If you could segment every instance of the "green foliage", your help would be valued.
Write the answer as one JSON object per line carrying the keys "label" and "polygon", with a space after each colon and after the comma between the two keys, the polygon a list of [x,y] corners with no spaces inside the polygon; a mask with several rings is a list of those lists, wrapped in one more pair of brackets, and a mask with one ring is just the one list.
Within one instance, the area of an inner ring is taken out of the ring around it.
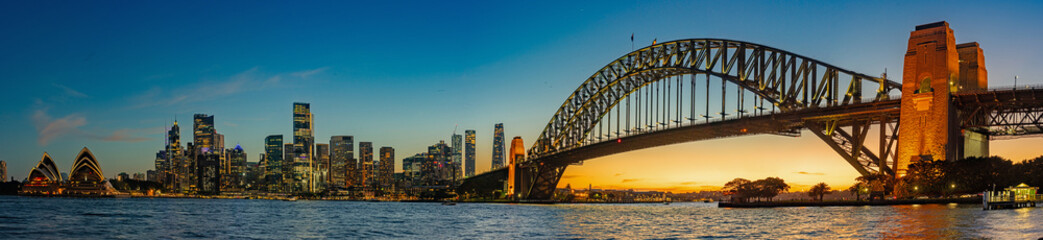
{"label": "green foliage", "polygon": [[923,161],[910,164],[907,176],[902,179],[901,190],[912,196],[946,196],[979,193],[986,190],[1000,189],[1021,183],[1025,183],[1031,186],[1043,186],[1043,156],[1017,163],[998,157],[975,157],[954,161]]}
{"label": "green foliage", "polygon": [[831,192],[831,188],[826,184],[824,182],[820,182],[812,187],[808,192],[808,196],[815,198],[816,196],[819,201],[823,201],[823,196]]}
{"label": "green foliage", "polygon": [[785,183],[783,179],[775,177],[768,177],[768,178],[752,181],[741,178],[737,178],[725,184],[722,190],[726,194],[732,196],[733,201],[742,202],[747,202],[750,198],[759,199],[765,199],[769,201],[781,192],[789,189],[789,185]]}

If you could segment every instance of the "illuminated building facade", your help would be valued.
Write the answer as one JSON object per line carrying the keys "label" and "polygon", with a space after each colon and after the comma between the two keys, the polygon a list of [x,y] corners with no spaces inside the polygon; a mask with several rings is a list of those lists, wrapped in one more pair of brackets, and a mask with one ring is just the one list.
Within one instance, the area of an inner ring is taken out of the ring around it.
{"label": "illuminated building facade", "polygon": [[181,172],[184,167],[186,161],[185,157],[185,153],[180,141],[180,129],[177,121],[175,120],[172,126],[167,132],[166,138],[165,155],[166,159],[161,165],[157,158],[156,171],[161,183],[168,189],[179,189],[179,179],[182,175]]}
{"label": "illuminated building facade", "polygon": [[60,185],[63,181],[62,177],[59,173],[55,164],[49,155],[45,152],[36,167],[32,168],[26,182],[23,185],[20,191],[27,194],[60,194]]}
{"label": "illuminated building facade", "polygon": [[64,191],[68,194],[79,195],[105,195],[114,193],[115,191],[103,177],[103,173],[97,160],[88,148],[84,147],[77,156],[72,168]]}
{"label": "illuminated building facade", "polygon": [[439,143],[428,147],[428,152],[424,161],[420,166],[420,184],[429,186],[440,185],[448,185],[452,183],[454,174],[452,169],[451,152],[451,148],[443,141],[439,141]]}
{"label": "illuminated building facade", "polygon": [[383,189],[386,191],[392,189],[394,182],[394,167],[395,165],[394,148],[390,147],[380,147],[380,157],[378,179],[379,184],[381,189]]}
{"label": "illuminated building facade", "polygon": [[264,177],[268,192],[280,192],[283,180],[283,156],[284,158],[283,149],[283,135],[270,135],[265,138],[265,175]]}
{"label": "illuminated building facade", "polygon": [[494,127],[493,145],[491,165],[491,170],[498,169],[504,167],[504,150],[505,144],[503,123],[497,123]]}
{"label": "illuminated building facade", "polygon": [[372,142],[359,142],[359,169],[358,186],[365,187],[369,187],[374,184],[374,172],[373,151]]}
{"label": "illuminated building facade", "polygon": [[0,183],[7,182],[7,166],[6,161],[4,161],[0,160]]}
{"label": "illuminated building facade", "polygon": [[356,177],[357,162],[354,158],[354,143],[353,136],[333,136],[330,141],[331,155],[331,172],[330,177],[333,186],[344,188],[350,187],[354,184]]}
{"label": "illuminated building facade", "polygon": [[228,168],[228,174],[222,177],[226,186],[227,191],[239,191],[243,190],[244,183],[244,179],[246,172],[246,164],[248,160],[246,153],[240,145],[236,145],[234,148],[227,151],[227,158],[230,165]]}
{"label": "illuminated building facade", "polygon": [[475,162],[476,154],[475,150],[476,144],[476,130],[465,130],[464,157],[464,173],[465,177],[470,177],[475,175]]}
{"label": "illuminated building facade", "polygon": [[310,111],[310,103],[293,103],[293,131],[294,141],[293,143],[295,152],[293,180],[294,192],[305,191],[311,192],[314,191],[313,185],[311,179],[313,165],[314,145],[314,135],[313,116]]}
{"label": "illuminated building facade", "polygon": [[295,146],[291,143],[283,143],[283,164],[282,169],[283,175],[282,182],[281,186],[282,192],[293,192],[295,182],[293,181],[295,154]]}
{"label": "illuminated building facade", "polygon": [[[451,136],[452,152],[452,162],[455,167],[459,168],[463,166],[462,158],[463,146],[463,136],[458,134],[454,134]],[[457,169],[455,172],[455,178],[460,179],[463,171],[462,169]]]}
{"label": "illuminated building facade", "polygon": [[427,157],[427,153],[420,153],[413,156],[402,159],[402,168],[403,172],[404,180],[412,185],[422,185],[420,172],[422,164],[426,161]]}
{"label": "illuminated building facade", "polygon": [[221,159],[220,154],[213,152],[202,152],[203,149],[199,149],[200,151],[197,156],[197,170],[196,174],[197,178],[197,184],[196,182],[197,189],[196,193],[199,194],[208,195],[219,194],[221,189],[221,182],[220,165]]}
{"label": "illuminated building facade", "polygon": [[202,150],[204,152],[208,152],[214,148],[216,131],[214,125],[214,115],[198,114],[194,114],[193,143],[196,148]]}
{"label": "illuminated building facade", "polygon": [[894,168],[897,177],[905,176],[909,164],[919,161],[944,160],[954,160],[964,156],[988,156],[988,135],[978,133],[973,129],[961,131],[955,108],[950,100],[953,93],[987,89],[987,78],[982,51],[976,43],[956,44],[953,31],[946,22],[938,22],[918,26],[911,32],[905,57],[903,74],[900,123],[897,156]]}
{"label": "illuminated building facade", "polygon": [[329,153],[330,149],[329,144],[319,143],[315,145],[315,152],[312,176],[313,181],[312,182],[314,191],[323,191],[329,183],[330,157]]}

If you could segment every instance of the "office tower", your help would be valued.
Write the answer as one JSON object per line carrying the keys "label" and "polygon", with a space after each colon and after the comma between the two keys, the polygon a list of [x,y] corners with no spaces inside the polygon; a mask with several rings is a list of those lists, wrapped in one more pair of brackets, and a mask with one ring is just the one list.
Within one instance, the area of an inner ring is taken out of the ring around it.
{"label": "office tower", "polygon": [[197,193],[205,195],[211,195],[220,193],[221,176],[220,173],[220,154],[213,152],[199,152],[197,156],[197,166],[196,171],[197,181],[196,185]]}
{"label": "office tower", "polygon": [[359,142],[359,173],[357,185],[364,187],[368,187],[373,184],[373,174],[374,176],[373,167],[373,150],[371,142]]}
{"label": "office tower", "polygon": [[420,172],[421,168],[421,164],[423,164],[427,158],[427,153],[420,153],[413,156],[402,159],[402,166],[404,181],[413,185],[424,185],[420,182],[421,178]]}
{"label": "office tower", "polygon": [[312,192],[313,190],[310,178],[312,169],[314,153],[313,116],[310,112],[310,104],[297,102],[293,104],[293,131],[294,141],[293,143],[295,152],[293,180],[295,186],[300,186],[294,191],[307,191]]}
{"label": "office tower", "polygon": [[463,136],[455,133],[451,136],[452,152],[452,167],[457,169],[454,174],[457,179],[462,178],[463,169],[461,169],[463,165],[462,159],[463,145]]}
{"label": "office tower", "polygon": [[225,148],[224,134],[220,134],[215,131],[214,143],[214,147],[212,147],[215,152],[222,152]]}
{"label": "office tower", "polygon": [[428,147],[427,159],[420,166],[420,179],[421,184],[430,186],[437,185],[448,185],[452,182],[454,174],[451,167],[451,148],[443,141],[439,141],[439,143]]}
{"label": "office tower", "polygon": [[355,181],[357,165],[357,163],[354,158],[354,145],[353,136],[333,136],[330,141],[331,155],[331,165],[332,170],[331,174],[331,181],[334,186],[344,188],[352,186]]}
{"label": "office tower", "polygon": [[491,170],[498,169],[504,167],[504,150],[505,144],[503,124],[501,123],[497,123],[494,128],[493,145],[493,150],[491,166]]}
{"label": "office tower", "polygon": [[161,150],[156,153],[154,161],[154,169],[158,171],[156,172],[160,172],[164,169],[168,168],[167,157],[168,159],[166,150]]}
{"label": "office tower", "polygon": [[228,174],[222,177],[228,179],[225,180],[226,188],[232,191],[241,191],[244,184],[244,177],[246,173],[246,167],[247,157],[246,153],[241,146],[237,144],[234,148],[227,151],[227,161],[230,165],[228,168]]}
{"label": "office tower", "polygon": [[318,143],[315,146],[315,162],[313,170],[313,191],[319,192],[327,188],[330,170],[330,145]]}
{"label": "office tower", "polygon": [[173,124],[167,133],[165,150],[166,154],[165,155],[166,159],[164,165],[161,170],[158,165],[156,171],[160,171],[157,175],[167,189],[179,189],[178,185],[182,170],[184,167],[185,154],[180,142],[180,129],[176,120],[176,118]]}
{"label": "office tower", "polygon": [[194,114],[193,143],[196,148],[202,150],[202,152],[210,152],[214,147],[216,131],[214,127],[214,115],[198,114]]}
{"label": "office tower", "polygon": [[475,160],[476,154],[475,150],[476,138],[476,134],[475,130],[466,130],[465,135],[464,172],[465,177],[470,177],[475,175]]}
{"label": "office tower", "polygon": [[517,188],[516,188],[519,184],[517,177],[515,173],[517,165],[525,159],[525,152],[523,140],[520,136],[515,136],[512,140],[511,146],[509,154],[508,171],[507,188],[506,186],[505,192],[513,196],[518,193]]}
{"label": "office tower", "polygon": [[6,161],[0,161],[0,183],[5,182],[7,182],[7,170]]}
{"label": "office tower", "polygon": [[265,138],[265,181],[267,185],[267,190],[270,192],[280,192],[283,180],[283,166],[284,158],[283,135],[270,135]]}
{"label": "office tower", "polygon": [[282,183],[281,192],[291,192],[294,190],[298,183],[294,182],[294,178],[293,177],[294,173],[295,155],[295,149],[293,143],[284,143],[283,148]]}
{"label": "office tower", "polygon": [[378,181],[382,189],[388,190],[392,189],[394,182],[394,149],[391,147],[381,147],[380,151],[379,174]]}
{"label": "office tower", "polygon": [[[145,174],[145,181],[156,182],[157,182],[158,178],[157,177],[157,171],[153,170],[147,170]],[[2,182],[1,180],[0,182]]]}

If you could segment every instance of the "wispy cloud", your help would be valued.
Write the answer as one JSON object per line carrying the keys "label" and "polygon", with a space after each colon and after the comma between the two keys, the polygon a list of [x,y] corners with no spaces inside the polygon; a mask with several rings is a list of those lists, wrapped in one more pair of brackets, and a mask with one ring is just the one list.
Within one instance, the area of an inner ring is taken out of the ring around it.
{"label": "wispy cloud", "polygon": [[623,173],[617,173],[613,176],[618,177],[619,177],[623,175]]}
{"label": "wispy cloud", "polygon": [[698,183],[691,181],[689,182],[681,182],[680,185],[694,185]]}
{"label": "wispy cloud", "polygon": [[81,92],[61,84],[53,83],[52,86],[56,87],[62,90],[65,95],[72,97],[81,98],[85,98],[89,97],[89,96]]}
{"label": "wispy cloud", "polygon": [[640,181],[643,179],[624,179],[620,182],[623,183],[627,183]]}
{"label": "wispy cloud", "polygon": [[77,134],[81,132],[78,128],[87,124],[86,117],[76,114],[70,114],[60,118],[55,119],[48,114],[45,106],[35,111],[32,117],[32,120],[37,130],[38,134],[37,144],[41,146],[47,146],[53,139],[72,134]]}
{"label": "wispy cloud", "polygon": [[135,104],[130,108],[142,108],[156,106],[168,106],[213,100],[220,98],[245,92],[256,91],[276,87],[284,80],[297,80],[310,78],[328,69],[327,67],[288,73],[274,74],[264,73],[258,66],[215,81],[204,81],[181,88],[175,89],[165,89],[158,87],[154,87],[131,99]]}
{"label": "wispy cloud", "polygon": [[801,171],[797,172],[794,172],[798,174],[809,175],[825,175],[825,173],[816,172],[812,172]]}
{"label": "wispy cloud", "polygon": [[116,130],[110,133],[104,134],[100,134],[88,132],[80,129],[88,123],[87,118],[77,113],[69,114],[59,118],[52,117],[48,112],[49,108],[37,101],[37,108],[31,118],[32,121],[37,130],[38,135],[37,140],[37,145],[44,146],[50,144],[53,140],[68,137],[85,137],[91,139],[106,141],[125,142],[137,142],[149,140],[146,138],[134,136],[130,133],[138,131],[137,130],[125,129]]}
{"label": "wispy cloud", "polygon": [[302,78],[302,79],[306,79],[316,74],[321,73],[329,69],[329,67],[323,67],[315,69],[302,71],[291,73],[292,76],[296,76]]}

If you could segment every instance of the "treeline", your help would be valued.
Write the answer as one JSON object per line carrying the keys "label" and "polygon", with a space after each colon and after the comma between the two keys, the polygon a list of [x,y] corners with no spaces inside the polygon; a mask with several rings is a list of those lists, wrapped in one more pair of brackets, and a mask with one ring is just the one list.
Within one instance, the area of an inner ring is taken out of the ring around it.
{"label": "treeline", "polygon": [[900,195],[911,196],[945,196],[980,193],[986,190],[999,190],[1022,183],[1037,187],[1043,186],[1043,156],[1017,163],[998,157],[974,157],[956,161],[921,161],[910,164],[907,174],[903,179],[895,183],[894,191],[902,191]]}
{"label": "treeline", "polygon": [[776,177],[768,177],[768,178],[752,181],[741,178],[737,178],[725,184],[725,185],[722,189],[725,195],[730,195],[733,202],[747,202],[751,200],[760,201],[765,200],[770,201],[780,193],[789,189],[789,185],[785,183],[783,179]]}

